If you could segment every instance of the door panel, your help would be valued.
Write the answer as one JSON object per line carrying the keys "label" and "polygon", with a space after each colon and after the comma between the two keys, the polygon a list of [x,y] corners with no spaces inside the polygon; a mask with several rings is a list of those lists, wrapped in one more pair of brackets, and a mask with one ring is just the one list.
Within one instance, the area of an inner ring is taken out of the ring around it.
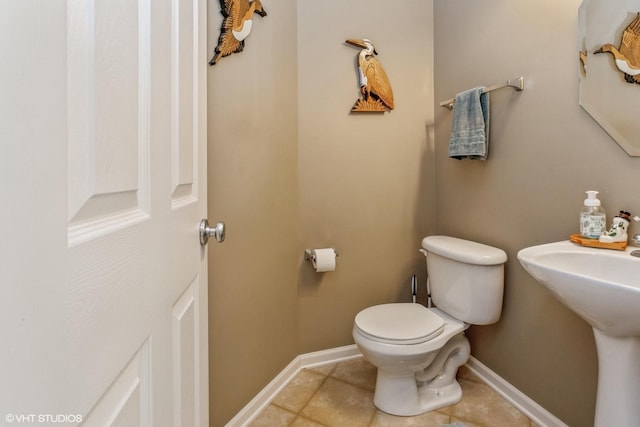
{"label": "door panel", "polygon": [[198,122],[199,118],[197,114],[200,109],[198,103],[202,95],[202,91],[206,92],[206,88],[201,88],[197,73],[199,56],[197,50],[199,46],[194,41],[198,41],[198,32],[203,31],[195,17],[198,10],[197,0],[172,0],[172,140],[172,203],[179,205],[189,201],[197,190],[194,186],[194,157],[197,152],[198,132]]}
{"label": "door panel", "polygon": [[203,344],[200,340],[198,334],[199,327],[198,322],[200,318],[199,313],[199,280],[195,280],[173,307],[173,368],[175,381],[174,386],[174,408],[181,408],[176,412],[174,425],[199,426],[194,416],[200,412],[199,407],[200,403],[197,398],[201,377],[198,358],[201,352],[199,347]]}
{"label": "door panel", "polygon": [[199,245],[198,226],[206,211],[206,0],[149,0],[26,0],[0,2],[0,23],[6,36],[0,43],[0,53],[11,66],[0,68],[0,81],[9,88],[0,100],[0,195],[11,209],[0,209],[0,336],[5,345],[0,354],[0,419],[34,415],[60,414],[81,417],[86,426],[199,426],[208,425],[207,312],[206,250]]}
{"label": "door panel", "polygon": [[84,426],[89,427],[94,426],[98,427],[106,425],[114,426],[151,426],[153,402],[151,396],[149,344],[147,340],[135,355],[89,414],[84,417]]}
{"label": "door panel", "polygon": [[67,34],[68,116],[68,186],[69,240],[71,245],[112,232],[116,226],[121,227],[144,220],[148,214],[149,186],[149,147],[151,71],[150,66],[150,12],[148,0],[94,0],[69,0],[67,4],[68,23]]}

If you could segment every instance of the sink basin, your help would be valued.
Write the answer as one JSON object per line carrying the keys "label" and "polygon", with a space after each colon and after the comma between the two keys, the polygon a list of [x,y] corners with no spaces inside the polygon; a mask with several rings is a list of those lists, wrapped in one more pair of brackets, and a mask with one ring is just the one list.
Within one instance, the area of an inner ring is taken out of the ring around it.
{"label": "sink basin", "polygon": [[594,327],[609,335],[618,336],[640,336],[640,258],[629,255],[631,251],[638,248],[629,248],[625,251],[618,251],[583,247],[567,241],[563,241],[523,249],[518,254],[518,258],[528,273],[552,292],[556,298]]}
{"label": "sink basin", "polygon": [[624,251],[617,251],[584,247],[568,241],[562,241],[520,249],[517,257],[527,272],[548,289],[561,302],[591,325],[593,329],[598,355],[598,383],[595,419],[595,427],[638,425],[640,418],[640,258],[630,255],[636,248],[629,247]]}

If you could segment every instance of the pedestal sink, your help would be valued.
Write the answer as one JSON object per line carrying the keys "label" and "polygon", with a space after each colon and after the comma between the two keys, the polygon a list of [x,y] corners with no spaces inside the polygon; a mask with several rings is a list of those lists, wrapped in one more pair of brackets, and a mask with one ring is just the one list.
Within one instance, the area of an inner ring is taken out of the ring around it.
{"label": "pedestal sink", "polygon": [[562,241],[525,248],[519,251],[517,257],[527,272],[548,289],[561,302],[590,324],[593,328],[598,356],[598,380],[595,427],[624,426],[640,426],[640,258],[630,255],[637,248],[629,247],[624,251],[583,247],[568,241]]}

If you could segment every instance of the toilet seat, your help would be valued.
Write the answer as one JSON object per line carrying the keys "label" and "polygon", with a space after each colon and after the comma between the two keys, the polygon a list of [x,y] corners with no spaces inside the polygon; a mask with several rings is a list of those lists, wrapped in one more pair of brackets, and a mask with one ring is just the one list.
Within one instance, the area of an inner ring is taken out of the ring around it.
{"label": "toilet seat", "polygon": [[408,303],[392,303],[373,306],[363,310],[355,316],[355,328],[363,335],[375,341],[392,344],[416,344],[428,341],[438,336],[444,331],[445,321],[439,316],[420,304]]}

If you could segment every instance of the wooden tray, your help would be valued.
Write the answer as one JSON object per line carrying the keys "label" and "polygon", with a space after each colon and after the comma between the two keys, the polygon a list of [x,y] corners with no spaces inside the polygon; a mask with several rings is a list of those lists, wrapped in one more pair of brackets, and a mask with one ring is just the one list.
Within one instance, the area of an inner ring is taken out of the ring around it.
{"label": "wooden tray", "polygon": [[627,241],[621,242],[605,243],[601,242],[597,239],[588,239],[583,237],[579,234],[571,234],[569,237],[571,242],[579,244],[583,246],[615,250],[625,250],[627,246]]}

